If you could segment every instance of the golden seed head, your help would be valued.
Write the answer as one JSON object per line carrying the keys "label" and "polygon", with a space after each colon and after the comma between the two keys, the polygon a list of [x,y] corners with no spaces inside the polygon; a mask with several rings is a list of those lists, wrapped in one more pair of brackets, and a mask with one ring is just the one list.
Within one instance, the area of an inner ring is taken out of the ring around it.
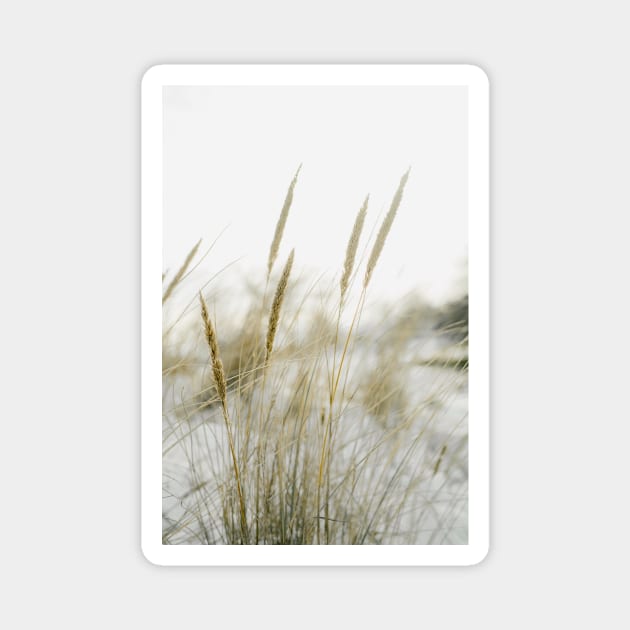
{"label": "golden seed head", "polygon": [[215,331],[209,316],[206,303],[201,293],[199,295],[201,306],[201,313],[204,326],[204,331],[210,352],[214,379],[218,395],[225,408],[227,405],[227,389],[224,368],[221,360]]}
{"label": "golden seed head", "polygon": [[368,194],[356,217],[351,235],[348,242],[346,252],[344,264],[344,271],[340,281],[341,298],[342,302],[348,288],[350,279],[352,273],[359,242],[366,216],[369,198]]}
{"label": "golden seed head", "polygon": [[276,225],[274,235],[270,249],[267,267],[267,275],[270,275],[279,250],[280,244],[292,202],[294,190],[300,170],[302,165],[300,164],[289,186],[281,212]]}
{"label": "golden seed head", "polygon": [[[188,254],[183,264],[167,287],[162,299],[162,305],[168,299],[183,277],[198,249],[202,241],[201,238]],[[165,275],[163,273],[163,281]]]}
{"label": "golden seed head", "polygon": [[277,286],[274,296],[270,312],[266,341],[266,360],[268,360],[273,349],[273,345],[280,315],[280,311],[285,294],[294,258],[294,250],[292,250],[288,258]]}
{"label": "golden seed head", "polygon": [[397,190],[391,203],[390,208],[381,225],[371,252],[366,269],[363,286],[367,287],[376,264],[383,248],[385,241],[393,223],[396,214],[401,202],[405,185],[406,185],[410,171],[410,167],[402,177]]}

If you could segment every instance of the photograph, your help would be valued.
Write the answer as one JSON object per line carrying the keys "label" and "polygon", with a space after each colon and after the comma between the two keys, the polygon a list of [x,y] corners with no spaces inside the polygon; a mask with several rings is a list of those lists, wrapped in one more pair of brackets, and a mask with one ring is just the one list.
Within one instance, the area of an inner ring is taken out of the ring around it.
{"label": "photograph", "polygon": [[11,630],[205,627],[394,630],[415,625],[444,629],[630,628],[626,585],[628,406],[628,248],[630,150],[629,3],[529,2],[521,8],[502,2],[218,2],[35,2],[3,2],[0,24],[5,62],[1,140],[4,274],[3,469],[4,595],[0,626]]}
{"label": "photograph", "polygon": [[[484,277],[470,282],[470,236],[475,183],[475,116],[471,114],[470,73],[461,73],[466,81],[449,80],[448,70],[437,84],[420,72],[367,81],[364,77],[302,80],[291,82],[261,75],[249,84],[236,76],[233,81],[160,81],[159,123],[156,181],[147,182],[161,211],[149,236],[161,259],[161,418],[160,433],[161,547],[292,546],[467,548],[471,543],[471,412],[471,369],[485,370],[482,350],[476,367],[470,360],[473,335],[483,338],[483,307],[475,330],[468,322],[472,287],[483,286]],[[143,415],[143,426],[154,434],[160,419]],[[476,417],[481,435],[488,420]],[[159,480],[151,474],[152,497]],[[151,313],[158,312],[152,292]]]}

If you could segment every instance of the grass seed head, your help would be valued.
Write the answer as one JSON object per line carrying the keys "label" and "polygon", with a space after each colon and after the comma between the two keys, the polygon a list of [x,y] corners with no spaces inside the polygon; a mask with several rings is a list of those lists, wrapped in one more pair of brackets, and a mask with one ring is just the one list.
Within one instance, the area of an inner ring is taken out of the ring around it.
{"label": "grass seed head", "polygon": [[[202,239],[200,239],[188,254],[184,262],[181,267],[177,272],[173,279],[169,284],[162,298],[162,305],[171,296],[174,290],[184,276],[202,241]],[[163,274],[162,280],[164,280],[165,274]]]}
{"label": "grass seed head", "polygon": [[354,263],[359,242],[366,216],[369,198],[368,194],[356,217],[352,232],[348,242],[346,252],[344,264],[344,269],[342,277],[340,281],[341,298],[342,302],[348,288],[353,269]]}
{"label": "grass seed head", "polygon": [[288,258],[277,286],[274,296],[270,312],[266,341],[266,360],[268,360],[273,349],[273,345],[279,320],[282,303],[284,299],[289,277],[293,263],[294,255],[294,250],[292,250]]}
{"label": "grass seed head", "polygon": [[219,351],[218,344],[215,331],[209,316],[206,303],[201,293],[199,295],[201,306],[201,314],[206,338],[210,352],[214,379],[217,391],[222,404],[227,407],[227,391],[225,374]]}
{"label": "grass seed head", "polygon": [[282,237],[292,202],[294,190],[300,170],[302,165],[300,164],[289,186],[281,212],[276,225],[274,235],[270,249],[267,266],[267,276],[269,277],[278,253]]}
{"label": "grass seed head", "polygon": [[364,279],[364,288],[367,287],[379,257],[382,251],[384,244],[392,225],[402,199],[404,188],[407,182],[410,171],[410,167],[402,177],[397,190],[391,203],[390,208],[381,225],[369,258]]}

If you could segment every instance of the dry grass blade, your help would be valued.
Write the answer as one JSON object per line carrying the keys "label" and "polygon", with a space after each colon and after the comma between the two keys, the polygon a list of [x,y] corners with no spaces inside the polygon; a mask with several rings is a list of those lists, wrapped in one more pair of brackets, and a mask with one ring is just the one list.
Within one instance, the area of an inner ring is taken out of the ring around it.
{"label": "dry grass blade", "polygon": [[274,235],[270,249],[267,267],[267,276],[269,277],[278,253],[282,237],[292,202],[294,190],[300,170],[302,165],[300,164],[288,189],[282,209],[276,225]]}
{"label": "dry grass blade", "polygon": [[277,286],[270,312],[266,341],[266,361],[268,360],[273,349],[273,345],[278,324],[282,303],[284,299],[289,277],[293,263],[294,255],[294,250],[292,250],[288,258]]}
{"label": "dry grass blade", "polygon": [[201,243],[202,239],[200,239],[188,254],[183,264],[167,287],[162,299],[162,305],[171,296],[174,290],[181,280],[186,272],[198,249]]}
{"label": "dry grass blade", "polygon": [[364,279],[364,288],[367,287],[389,232],[402,199],[404,189],[411,169],[408,169],[401,179],[397,190],[391,203],[390,208],[381,225],[369,258]]}
{"label": "dry grass blade", "polygon": [[363,204],[356,217],[352,232],[348,242],[346,252],[344,264],[344,271],[340,282],[341,298],[342,302],[348,288],[353,269],[359,242],[366,216],[369,199],[369,195],[367,195]]}

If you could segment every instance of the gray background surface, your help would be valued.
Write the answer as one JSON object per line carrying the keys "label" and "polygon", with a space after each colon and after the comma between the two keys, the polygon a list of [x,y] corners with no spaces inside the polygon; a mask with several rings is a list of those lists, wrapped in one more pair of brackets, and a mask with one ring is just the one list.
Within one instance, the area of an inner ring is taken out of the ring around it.
{"label": "gray background surface", "polygon": [[[2,519],[4,602],[0,615],[6,627],[122,628],[257,627],[494,628],[627,627],[627,491],[629,314],[627,298],[630,125],[627,17],[623,2],[480,2],[298,3],[134,2],[87,3],[63,1],[3,4],[0,27],[3,98],[0,118],[2,319]],[[139,83],[143,71],[157,62],[460,62],[480,64],[490,77],[492,117],[492,484],[491,553],[480,566],[459,569],[165,569],[152,566],[142,558],[139,545]]]}

